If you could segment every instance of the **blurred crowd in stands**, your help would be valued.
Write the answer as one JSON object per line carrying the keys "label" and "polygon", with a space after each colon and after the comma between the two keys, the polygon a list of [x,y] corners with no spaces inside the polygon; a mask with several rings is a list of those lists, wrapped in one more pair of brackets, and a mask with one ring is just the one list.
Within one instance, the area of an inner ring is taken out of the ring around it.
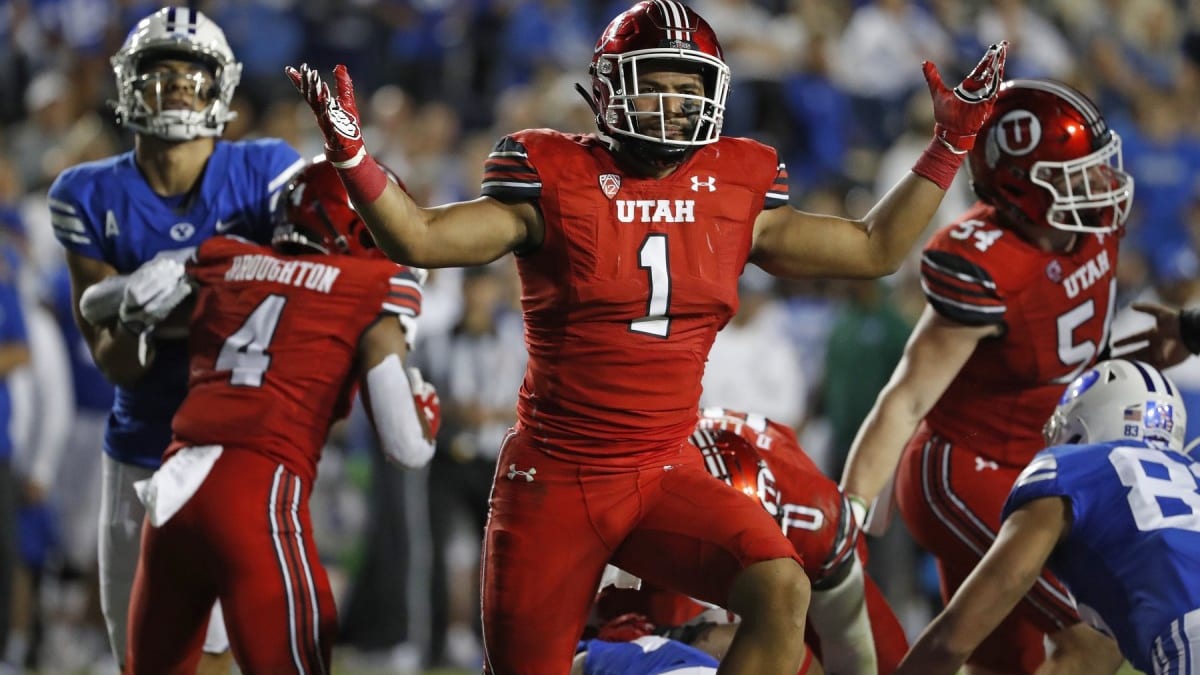
{"label": "blurred crowd in stands", "polygon": [[[752,136],[777,147],[788,166],[797,207],[856,216],[907,169],[926,144],[932,116],[919,64],[927,58],[956,78],[991,41],[1010,40],[1008,77],[1054,77],[1092,96],[1123,140],[1125,168],[1136,178],[1135,202],[1119,267],[1119,306],[1144,298],[1182,306],[1200,301],[1200,2],[1185,0],[698,0],[690,4],[719,31],[734,78],[724,134]],[[72,322],[63,256],[51,233],[45,190],[61,169],[123,151],[132,141],[114,125],[106,101],[115,95],[109,58],[134,22],[161,4],[136,0],[8,0],[0,5],[0,286],[16,287],[25,317],[31,363],[0,373],[10,389],[13,461],[21,478],[23,587],[31,591],[15,622],[8,658],[68,670],[91,663],[105,648],[94,605],[95,529],[102,424],[112,395]],[[594,130],[591,113],[572,85],[584,82],[595,36],[628,0],[216,0],[190,3],[222,26],[244,71],[225,138],[282,137],[308,157],[321,152],[321,138],[306,106],[283,75],[283,66],[306,62],[325,71],[345,62],[353,75],[372,153],[402,176],[419,204],[477,197],[484,158],[495,141],[510,130],[545,126],[584,133]],[[344,642],[394,669],[478,664],[477,550],[498,442],[512,419],[524,362],[517,284],[510,259],[482,269],[437,271],[429,281],[415,360],[439,389],[445,414],[437,456],[429,469],[405,475],[380,461],[359,412],[338,430],[325,459],[312,513],[339,588]],[[897,361],[922,301],[913,263],[883,282],[784,282],[747,268],[740,313],[717,339],[706,376],[704,403],[761,413],[799,428],[807,450],[836,478],[856,429]],[[891,564],[874,572],[912,631],[922,628],[936,594],[923,560],[901,533],[881,543]],[[1169,372],[1184,391],[1193,419],[1200,418],[1200,362],[1194,358]],[[964,169],[929,232],[964,210],[973,198]],[[1130,333],[1146,320],[1121,312],[1112,334]]]}

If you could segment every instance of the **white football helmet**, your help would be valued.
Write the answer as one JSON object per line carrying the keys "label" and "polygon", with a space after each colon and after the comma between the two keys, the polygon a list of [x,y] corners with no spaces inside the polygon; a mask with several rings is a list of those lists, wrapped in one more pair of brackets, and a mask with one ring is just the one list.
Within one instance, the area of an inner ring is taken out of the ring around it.
{"label": "white football helmet", "polygon": [[[222,133],[226,123],[236,117],[230,106],[234,91],[240,80],[243,65],[236,60],[221,28],[198,11],[184,7],[166,7],[142,19],[129,34],[120,50],[111,58],[119,95],[114,107],[118,123],[138,132],[170,140],[183,141],[205,136],[214,137]],[[203,78],[194,79],[194,96],[207,98],[208,103],[202,110],[163,109],[163,89],[161,81],[142,72],[148,56],[153,60],[167,58],[202,63],[212,72],[211,88]],[[146,93],[155,84],[151,93],[158,100],[146,101]]]}
{"label": "white football helmet", "polygon": [[1100,443],[1124,440],[1140,440],[1156,448],[1183,451],[1186,431],[1186,412],[1177,387],[1161,372],[1143,362],[1113,359],[1097,364],[1074,380],[1067,388],[1043,431],[1047,445]]}

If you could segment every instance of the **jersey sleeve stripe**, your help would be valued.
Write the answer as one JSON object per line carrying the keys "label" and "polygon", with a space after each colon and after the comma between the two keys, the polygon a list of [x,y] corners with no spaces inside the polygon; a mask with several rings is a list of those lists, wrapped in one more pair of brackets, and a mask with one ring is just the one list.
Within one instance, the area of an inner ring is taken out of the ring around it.
{"label": "jersey sleeve stripe", "polygon": [[51,215],[51,223],[57,229],[67,232],[72,232],[85,234],[86,230],[81,219],[76,217],[68,216],[52,212]]}
{"label": "jersey sleeve stripe", "polygon": [[937,291],[924,278],[922,281],[922,289],[926,296],[933,300],[949,303],[957,307],[988,313],[1003,313],[1006,309],[1006,304],[999,304],[991,305],[969,302],[960,297],[957,298]]}
{"label": "jersey sleeve stripe", "polygon": [[944,276],[934,272],[926,271],[922,276],[923,282],[934,292],[947,296],[958,297],[963,300],[975,300],[978,304],[989,305],[1003,304],[994,291],[974,285],[955,277]]}
{"label": "jersey sleeve stripe", "polygon": [[55,228],[56,237],[60,240],[64,240],[78,244],[91,244],[92,240],[88,237],[63,231]]}
{"label": "jersey sleeve stripe", "polygon": [[1003,322],[1007,307],[1005,300],[998,292],[996,286],[989,273],[981,267],[949,252],[935,250],[926,252],[921,262],[921,287],[930,305],[940,314],[954,321],[968,325],[987,325]]}
{"label": "jersey sleeve stripe", "polygon": [[48,202],[49,207],[52,211],[56,210],[61,211],[69,215],[75,215],[77,212],[75,207],[69,203],[49,197]]}
{"label": "jersey sleeve stripe", "polygon": [[407,304],[412,304],[418,308],[422,300],[422,296],[420,292],[409,289],[400,290],[394,289],[387,296],[388,301],[399,302]]}
{"label": "jersey sleeve stripe", "polygon": [[483,195],[506,200],[510,199],[521,200],[537,199],[541,196],[542,183],[536,169],[529,160],[528,152],[524,145],[510,136],[506,136],[496,144],[485,163],[481,189]]}
{"label": "jersey sleeve stripe", "polygon": [[419,313],[412,307],[400,305],[388,302],[383,302],[381,306],[386,311],[395,314],[416,317]]}
{"label": "jersey sleeve stripe", "polygon": [[289,181],[299,171],[305,166],[306,161],[302,158],[297,160],[277,176],[271,180],[268,186],[268,193],[273,193],[279,189]]}
{"label": "jersey sleeve stripe", "polygon": [[963,281],[978,284],[986,288],[995,290],[996,286],[989,273],[981,267],[953,254],[941,251],[927,251],[922,257],[921,263],[923,270],[932,269],[948,276],[953,276]]}

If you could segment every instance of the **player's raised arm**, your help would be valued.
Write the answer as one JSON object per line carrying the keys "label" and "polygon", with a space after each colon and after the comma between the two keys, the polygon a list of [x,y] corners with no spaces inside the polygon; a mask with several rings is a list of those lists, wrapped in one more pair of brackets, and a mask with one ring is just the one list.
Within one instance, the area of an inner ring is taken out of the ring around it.
{"label": "player's raised arm", "polygon": [[540,243],[543,226],[539,212],[529,203],[507,204],[488,197],[431,208],[421,208],[401,189],[390,181],[365,149],[351,79],[345,66],[339,64],[334,70],[337,91],[335,96],[317,72],[304,64],[298,69],[287,67],[287,75],[311,107],[324,136],[326,156],[337,168],[348,193],[382,250],[394,261],[418,267],[431,268],[485,264],[521,246]]}
{"label": "player's raised arm", "polygon": [[911,170],[859,221],[783,208],[763,211],[756,220],[751,260],[775,275],[794,277],[827,277],[874,278],[894,272],[937,210],[967,152],[973,147],[977,132],[991,113],[1003,75],[1008,42],[1001,42],[990,47],[973,71],[951,90],[944,85],[935,64],[924,62],[924,72],[933,100],[935,124],[933,140]]}

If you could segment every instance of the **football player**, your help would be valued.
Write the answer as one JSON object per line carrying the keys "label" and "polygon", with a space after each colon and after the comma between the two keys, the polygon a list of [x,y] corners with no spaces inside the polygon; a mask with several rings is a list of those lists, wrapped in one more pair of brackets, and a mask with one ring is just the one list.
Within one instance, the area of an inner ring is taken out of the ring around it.
{"label": "football player", "polygon": [[333,596],[314,544],[308,502],[330,423],[346,415],[358,384],[386,456],[407,468],[423,466],[432,455],[438,417],[437,398],[431,387],[405,373],[403,361],[411,344],[421,300],[421,271],[395,265],[382,255],[351,205],[332,165],[321,160],[301,172],[283,197],[283,217],[269,249],[237,237],[216,237],[202,244],[186,267],[198,290],[190,325],[189,390],[172,423],[174,437],[160,469],[137,487],[148,512],[130,610],[127,673],[193,673],[204,635],[205,608],[220,598],[235,659],[244,673],[328,673],[336,618]]}
{"label": "football player", "polygon": [[[165,318],[189,288],[178,284],[181,266],[160,263],[144,270],[132,285],[124,278],[158,255],[180,255],[216,233],[235,233],[264,243],[270,239],[272,200],[304,162],[295,151],[278,138],[236,143],[217,140],[235,114],[229,107],[242,70],[219,27],[201,13],[183,6],[163,8],[138,22],[112,59],[118,97],[114,105],[117,122],[134,133],[134,150],[113,157],[72,167],[59,175],[49,190],[50,217],[56,237],[66,250],[77,321],[97,364],[118,389],[105,432],[99,556],[101,599],[112,648],[119,663],[123,659],[128,600],[137,558],[143,510],[133,491],[133,483],[152,474],[170,440],[170,421],[186,391],[186,346],[182,340],[153,341],[145,328]],[[220,620],[213,620],[207,650],[222,654],[229,649]],[[158,355],[147,368],[138,355],[157,347]],[[213,672],[229,672],[228,657]],[[86,291],[89,302],[79,306]]]}
{"label": "football player", "polygon": [[425,209],[391,186],[364,148],[350,76],[342,65],[334,68],[334,91],[307,65],[287,72],[315,113],[329,156],[380,245],[395,261],[422,267],[479,265],[515,252],[522,283],[528,362],[518,405],[518,422],[500,452],[483,546],[482,605],[486,670],[499,675],[560,675],[567,669],[607,562],[652,582],[731,609],[744,618],[720,672],[795,675],[804,647],[790,638],[803,628],[810,588],[794,549],[761,507],[714,482],[686,442],[695,425],[703,366],[715,335],[737,308],[737,278],[750,260],[777,275],[875,277],[894,271],[933,213],[992,105],[1002,74],[1007,45],[995,45],[953,93],[930,63],[925,66],[937,118],[935,137],[910,174],[860,221],[803,213],[788,206],[788,178],[775,150],[752,140],[720,136],[731,74],[713,29],[695,11],[674,0],[642,0],[613,20],[597,42],[589,70],[592,86],[584,95],[595,108],[599,134],[573,135],[542,129],[502,137],[486,162],[480,199]]}
{"label": "football player", "polygon": [[[841,485],[861,514],[895,473],[895,497],[913,538],[937,557],[943,598],[948,600],[996,537],[1003,502],[1018,473],[1043,446],[1037,431],[1068,383],[1095,363],[1107,348],[1115,298],[1118,248],[1133,196],[1133,180],[1122,168],[1120,139],[1090,100],[1070,87],[1049,80],[1013,80],[1002,85],[993,115],[984,126],[968,161],[972,185],[981,200],[954,223],[935,233],[922,254],[921,277],[927,304],[898,365],[854,439]],[[968,672],[1033,673],[1047,658],[1042,636],[1049,635],[1057,647],[1050,658],[1057,662],[1083,659],[1090,674],[1110,671],[1121,660],[1115,651],[1093,644],[1095,633],[1079,622],[1073,603],[1058,581],[1048,574],[1031,589],[1030,594],[970,658]]]}
{"label": "football player", "polygon": [[[801,448],[794,432],[789,427],[760,416],[717,408],[705,408],[691,440],[712,475],[759,503],[775,520],[800,557],[813,589],[808,618],[810,647],[827,671],[849,675],[870,675],[893,672],[908,647],[904,630],[877,585],[864,571],[866,549],[850,507],[834,482],[825,476]],[[726,613],[711,611],[685,596],[644,586],[638,591],[606,587],[597,599],[597,620],[606,621],[627,613],[639,613],[660,627],[728,621]]]}
{"label": "football player", "polygon": [[1003,525],[978,566],[972,571],[941,614],[926,628],[897,672],[906,675],[950,675],[1040,580],[1043,567],[1048,565],[1071,592],[1087,625],[1114,639],[1121,652],[1141,673],[1200,673],[1200,484],[1200,464],[1183,452],[1186,422],[1184,404],[1174,384],[1154,368],[1137,361],[1112,360],[1100,363],[1071,382],[1045,427],[1046,449],[1036,455],[1018,477],[1003,507]]}

